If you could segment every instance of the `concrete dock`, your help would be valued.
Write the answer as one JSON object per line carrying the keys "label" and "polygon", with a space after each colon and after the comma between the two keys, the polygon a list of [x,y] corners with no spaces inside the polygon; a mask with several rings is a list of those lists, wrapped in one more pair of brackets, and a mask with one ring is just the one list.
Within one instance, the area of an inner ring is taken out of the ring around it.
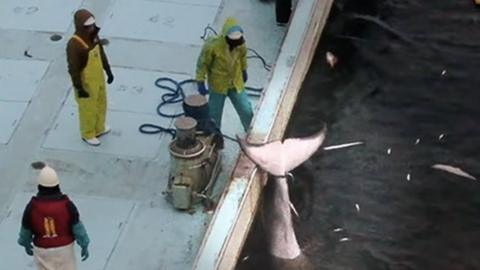
{"label": "concrete dock", "polygon": [[[289,26],[277,26],[275,22],[274,5],[254,0],[245,1],[223,0],[88,0],[84,1],[36,0],[21,1],[0,0],[0,39],[2,43],[0,53],[0,187],[0,250],[3,268],[12,269],[34,269],[33,261],[16,242],[23,210],[30,197],[36,193],[36,172],[29,167],[31,162],[43,160],[58,171],[63,191],[76,203],[91,238],[90,259],[79,263],[79,269],[215,269],[232,269],[236,257],[224,251],[239,253],[254,213],[250,208],[254,206],[259,194],[259,181],[250,181],[256,175],[247,170],[242,176],[238,164],[245,162],[236,143],[227,140],[223,153],[222,170],[213,193],[214,199],[220,201],[215,213],[207,212],[200,206],[189,213],[177,211],[165,199],[169,163],[168,144],[172,138],[167,134],[151,135],[141,134],[137,129],[143,122],[169,127],[173,120],[156,115],[156,107],[165,91],[153,85],[157,78],[166,77],[179,81],[193,77],[205,27],[210,26],[219,32],[226,17],[235,16],[244,29],[248,48],[254,49],[270,64],[275,66],[274,72],[268,72],[257,58],[249,59],[249,87],[268,87],[261,99],[251,98],[254,104],[266,104],[256,108],[262,116],[255,119],[251,135],[261,141],[269,140],[273,125],[268,123],[278,118],[278,106],[294,103],[295,97],[285,98],[286,86],[297,69],[305,37],[318,38],[308,33],[319,33],[332,1],[301,0],[296,8],[309,13],[325,4],[322,17],[315,26],[306,15],[295,15]],[[81,142],[78,126],[78,111],[72,95],[71,81],[67,72],[65,49],[66,43],[73,32],[73,13],[80,8],[86,8],[95,14],[101,37],[110,41],[105,48],[115,77],[114,83],[108,86],[108,110],[107,121],[114,130],[102,140],[102,145],[96,149]],[[230,137],[243,131],[231,104],[227,101],[221,130]],[[168,112],[181,112],[181,103],[167,107]],[[245,195],[253,186],[257,186],[255,196]],[[186,93],[195,93],[195,87],[191,85],[184,88]],[[60,41],[51,41],[52,35],[61,35]],[[238,205],[226,203],[241,198]],[[225,216],[224,223],[218,224],[219,216]],[[280,138],[284,131],[280,128],[276,136]],[[253,206],[243,204],[248,197]],[[248,217],[244,219],[243,211],[248,211]],[[294,46],[294,39],[302,42]],[[239,228],[236,224],[239,220],[243,222]],[[288,108],[280,114],[289,114]]]}

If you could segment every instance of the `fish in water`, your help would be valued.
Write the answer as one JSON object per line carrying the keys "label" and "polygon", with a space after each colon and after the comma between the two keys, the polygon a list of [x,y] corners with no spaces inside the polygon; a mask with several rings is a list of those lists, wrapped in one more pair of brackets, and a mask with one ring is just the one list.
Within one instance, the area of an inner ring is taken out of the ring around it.
{"label": "fish in water", "polygon": [[326,54],[326,60],[330,67],[332,68],[336,67],[335,66],[338,61],[338,59],[334,54],[329,51],[327,51]]}
{"label": "fish in water", "polygon": [[326,128],[321,131],[311,136],[302,138],[290,138],[283,141],[276,141],[260,145],[254,145],[250,144],[243,139],[237,138],[243,152],[259,167],[273,176],[272,189],[272,194],[270,204],[273,208],[268,210],[266,220],[268,228],[268,236],[270,249],[270,253],[278,258],[285,259],[294,259],[302,255],[294,230],[293,225],[287,179],[289,172],[307,160],[318,150],[325,138]]}
{"label": "fish in water", "polygon": [[453,174],[467,178],[473,180],[477,180],[475,177],[459,168],[448,165],[440,164],[436,164],[431,167],[438,170],[442,170]]}

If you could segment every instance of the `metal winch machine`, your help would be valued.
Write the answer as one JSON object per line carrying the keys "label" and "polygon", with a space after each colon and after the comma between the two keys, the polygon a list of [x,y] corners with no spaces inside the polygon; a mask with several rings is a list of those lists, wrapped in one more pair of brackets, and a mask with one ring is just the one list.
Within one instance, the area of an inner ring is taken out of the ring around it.
{"label": "metal winch machine", "polygon": [[[176,137],[169,143],[170,161],[170,165],[168,186],[167,193],[171,202],[175,208],[185,210],[191,209],[196,204],[203,201],[209,205],[212,201],[210,197],[213,186],[220,171],[221,165],[221,153],[215,139],[215,134],[207,134],[199,129],[199,121],[193,117],[187,116],[181,116],[175,120],[174,124],[176,131]],[[183,106],[188,107],[190,111],[203,110],[207,109],[207,101],[205,97],[200,95],[193,95],[185,98]]]}

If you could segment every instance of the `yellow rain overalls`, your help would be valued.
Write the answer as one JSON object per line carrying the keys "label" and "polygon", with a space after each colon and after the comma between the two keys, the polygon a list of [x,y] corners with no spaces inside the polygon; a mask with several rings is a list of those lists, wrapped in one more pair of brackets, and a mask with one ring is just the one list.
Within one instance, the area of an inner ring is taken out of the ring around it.
{"label": "yellow rain overalls", "polygon": [[[89,96],[88,98],[79,98],[77,90],[75,92],[75,96],[79,109],[79,116],[81,136],[85,139],[91,139],[105,131],[105,123],[107,106],[105,77],[100,52],[100,45],[97,44],[93,49],[89,51],[87,63],[81,74],[82,85]],[[88,50],[88,45],[79,36],[75,35],[72,38],[78,41]]]}

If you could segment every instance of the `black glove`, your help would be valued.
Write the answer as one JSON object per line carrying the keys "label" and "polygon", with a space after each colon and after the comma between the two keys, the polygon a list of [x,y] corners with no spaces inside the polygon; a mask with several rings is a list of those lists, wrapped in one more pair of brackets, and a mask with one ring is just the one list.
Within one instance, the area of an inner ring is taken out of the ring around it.
{"label": "black glove", "polygon": [[201,81],[198,81],[197,83],[198,91],[201,95],[206,96],[204,95],[208,94],[208,91],[205,85],[205,82]]}
{"label": "black glove", "polygon": [[81,98],[89,98],[89,96],[88,92],[87,92],[82,88],[77,88],[78,90],[77,89],[78,97]]}
{"label": "black glove", "polygon": [[25,246],[25,251],[27,255],[32,256],[33,256],[34,252],[33,254],[33,246],[31,245],[27,246]]}
{"label": "black glove", "polygon": [[81,255],[82,259],[80,260],[85,261],[89,256],[89,254],[88,247],[82,247],[81,250]]}
{"label": "black glove", "polygon": [[114,76],[112,72],[107,72],[107,83],[110,84],[114,81]]}
{"label": "black glove", "polygon": [[243,81],[246,83],[248,79],[248,75],[247,70],[243,70],[242,73]]}

